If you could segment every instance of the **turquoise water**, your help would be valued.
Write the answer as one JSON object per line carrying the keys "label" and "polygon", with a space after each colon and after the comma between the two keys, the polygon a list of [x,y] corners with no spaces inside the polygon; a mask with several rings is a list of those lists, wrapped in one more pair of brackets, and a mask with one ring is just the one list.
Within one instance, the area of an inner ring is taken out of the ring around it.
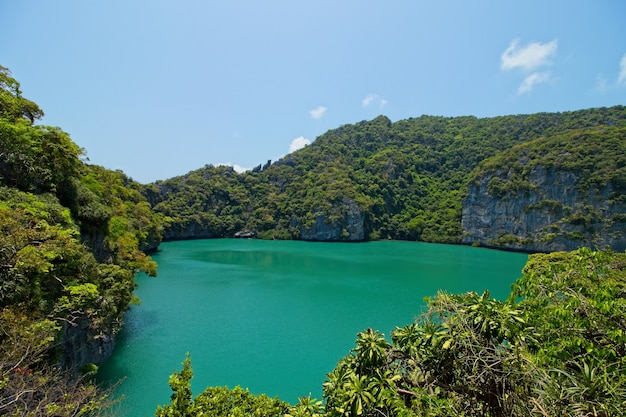
{"label": "turquoise water", "polygon": [[127,312],[125,328],[119,336],[114,354],[101,368],[101,381],[113,381],[126,378],[116,391],[126,397],[121,405],[123,414],[130,417],[153,415],[157,405],[168,403],[171,394],[167,379],[174,370],[179,370],[187,352],[191,354],[194,371],[193,390],[196,395],[209,385],[248,387],[255,394],[264,393],[294,403],[298,397],[311,394],[321,400],[321,387],[325,376],[353,346],[357,333],[367,328],[378,329],[386,335],[397,326],[409,323],[423,310],[423,298],[435,294],[440,289],[453,293],[489,289],[493,297],[504,298],[527,260],[527,255],[460,246],[388,241],[361,243],[333,243],[220,239],[172,242],[165,243],[154,257],[159,265],[159,276],[155,279],[140,274],[136,294],[143,303]]}

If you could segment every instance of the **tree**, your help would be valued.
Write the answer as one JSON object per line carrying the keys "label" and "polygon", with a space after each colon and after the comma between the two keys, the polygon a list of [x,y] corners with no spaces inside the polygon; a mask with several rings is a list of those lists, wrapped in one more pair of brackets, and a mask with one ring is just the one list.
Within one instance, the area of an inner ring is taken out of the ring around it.
{"label": "tree", "polygon": [[533,256],[525,267],[523,277],[518,280],[513,288],[512,297],[522,297],[520,304],[525,321],[532,331],[527,339],[528,349],[536,366],[541,370],[538,374],[538,401],[547,412],[552,414],[593,415],[619,415],[626,407],[626,295],[626,253],[616,254],[609,251],[592,251],[586,247],[570,253],[557,253]]}
{"label": "tree", "polygon": [[[130,180],[116,172],[107,176],[120,180],[108,189],[104,178],[113,171],[92,169],[81,160],[82,150],[61,129],[32,124],[44,115],[36,104],[22,97],[19,84],[5,67],[0,69],[0,415],[60,416],[93,415],[109,404],[107,391],[95,386],[91,378],[97,369],[97,364],[82,363],[86,357],[75,353],[83,348],[91,354],[91,360],[98,363],[103,359],[100,341],[112,339],[121,326],[123,314],[136,299],[132,293],[135,286],[134,277],[139,270],[155,275],[157,266],[141,249],[145,246],[156,247],[161,237],[162,217],[154,214],[149,205]],[[109,222],[113,215],[118,219],[123,218],[126,226],[120,236],[109,232]],[[91,175],[96,170],[101,176]]]}
{"label": "tree", "polygon": [[195,411],[192,397],[191,384],[191,380],[193,376],[193,371],[191,365],[191,359],[188,354],[182,364],[184,368],[179,372],[174,372],[169,379],[169,384],[173,392],[171,399],[171,405],[159,406],[154,414],[158,417],[185,417],[195,415]]}
{"label": "tree", "polygon": [[170,376],[169,383],[172,390],[171,403],[163,406],[158,406],[155,413],[155,417],[187,417],[204,415],[218,417],[243,417],[247,416],[262,417],[272,417],[284,415],[289,409],[289,405],[276,398],[272,399],[263,394],[258,396],[253,395],[249,391],[238,386],[232,389],[225,387],[209,387],[195,398],[192,398],[191,381],[193,374],[189,353],[182,364],[184,368],[179,372],[175,372]]}
{"label": "tree", "polygon": [[109,391],[103,390],[95,385],[88,374],[77,378],[64,371],[60,372],[57,368],[46,363],[45,356],[54,346],[59,325],[51,320],[41,320],[17,309],[5,308],[0,310],[0,414],[11,416],[54,416],[65,417],[98,415],[113,404],[109,397]]}
{"label": "tree", "polygon": [[355,348],[328,374],[323,386],[326,414],[338,416],[414,415],[419,416],[550,416],[555,415],[582,416],[619,416],[626,407],[626,311],[626,253],[582,249],[568,253],[533,254],[507,300],[501,301],[491,298],[488,291],[482,293],[448,294],[441,292],[427,302],[427,311],[416,321],[392,331],[390,345],[372,330],[359,333]]}
{"label": "tree", "polygon": [[11,74],[7,67],[0,66],[0,117],[14,122],[20,119],[26,120],[33,124],[35,120],[41,119],[45,113],[33,102],[22,97],[22,93],[20,87],[20,83],[10,76]]}

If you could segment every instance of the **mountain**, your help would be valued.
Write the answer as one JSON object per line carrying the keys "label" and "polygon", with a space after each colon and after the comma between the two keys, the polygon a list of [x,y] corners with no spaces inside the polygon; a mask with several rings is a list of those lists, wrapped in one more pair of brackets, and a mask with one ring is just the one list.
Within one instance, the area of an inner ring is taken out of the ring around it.
{"label": "mountain", "polygon": [[[358,241],[387,238],[478,245],[525,251],[553,251],[583,246],[608,247],[622,252],[626,245],[626,106],[565,112],[488,118],[423,116],[393,123],[384,116],[334,129],[317,138],[314,143],[275,162],[269,161],[250,172],[239,174],[229,167],[205,166],[186,175],[146,185],[137,184],[122,173],[86,163],[82,151],[62,129],[35,124],[44,114],[37,104],[23,97],[19,83],[0,65],[0,309],[0,414],[18,415],[27,410],[34,415],[86,415],[106,406],[106,394],[91,381],[99,365],[111,352],[125,312],[137,300],[133,294],[137,272],[156,275],[156,265],[145,252],[157,249],[162,239],[210,238],[231,236],[334,241]],[[573,256],[565,271],[575,268],[587,279],[587,268],[577,265],[582,257],[613,257],[588,251]],[[623,313],[609,302],[622,302],[604,287],[599,303],[601,311]],[[616,265],[601,271],[604,277],[624,271],[623,257],[615,255]],[[592,333],[604,353],[603,333]],[[564,299],[560,290],[553,293],[559,303]],[[571,346],[583,346],[576,339]]]}
{"label": "mountain", "polygon": [[600,126],[592,128],[579,129],[533,140],[516,146],[485,161],[473,172],[469,187],[469,195],[463,200],[463,242],[514,249],[546,252],[574,250],[581,246],[610,247],[619,252],[626,250],[626,131],[623,127]]}
{"label": "mountain", "polygon": [[[587,246],[611,246],[618,250],[624,249],[623,198],[626,174],[624,170],[626,106],[558,113],[544,113],[487,118],[422,116],[393,123],[384,116],[331,130],[317,138],[312,144],[277,161],[239,175],[229,167],[208,165],[185,175],[147,185],[143,191],[155,210],[168,218],[165,239],[232,237],[238,232],[263,238],[338,241],[393,239],[446,243],[462,243],[525,251],[549,251]],[[525,182],[524,188],[514,188],[519,181]]]}

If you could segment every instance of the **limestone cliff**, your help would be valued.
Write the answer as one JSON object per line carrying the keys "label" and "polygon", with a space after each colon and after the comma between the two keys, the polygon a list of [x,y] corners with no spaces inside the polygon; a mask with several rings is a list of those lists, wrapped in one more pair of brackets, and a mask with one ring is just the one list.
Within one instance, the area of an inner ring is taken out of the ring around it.
{"label": "limestone cliff", "polygon": [[521,191],[513,195],[502,196],[494,195],[489,192],[489,183],[499,178],[496,174],[481,178],[478,183],[469,186],[469,196],[463,201],[462,222],[464,243],[516,250],[546,252],[564,250],[573,250],[581,246],[600,247],[611,247],[617,251],[626,250],[626,200],[617,201],[611,197],[615,194],[610,184],[600,191],[582,192],[577,189],[577,176],[570,172],[555,172],[544,167],[537,167],[530,175],[531,189]]}
{"label": "limestone cliff", "polygon": [[321,213],[315,213],[314,221],[312,225],[305,225],[301,227],[300,239],[310,241],[360,241],[364,240],[364,221],[362,213],[358,206],[354,201],[346,199],[338,210],[340,214],[331,218]]}
{"label": "limestone cliff", "polygon": [[626,197],[623,181],[623,129],[613,135],[604,131],[586,131],[520,146],[488,162],[479,170],[468,187],[468,193],[463,202],[462,215],[463,243],[531,252],[546,252],[577,249],[582,246],[602,248],[610,247],[617,251],[626,251]]}
{"label": "limestone cliff", "polygon": [[115,337],[111,329],[106,330],[96,329],[89,317],[83,313],[77,313],[64,322],[62,328],[61,341],[62,355],[60,363],[61,367],[68,369],[74,373],[78,373],[84,365],[90,363],[99,365],[113,353]]}
{"label": "limestone cliff", "polygon": [[217,236],[210,230],[208,230],[208,226],[196,219],[192,218],[182,222],[172,224],[164,230],[163,240],[167,241],[170,240],[203,239],[208,239],[222,236]]}

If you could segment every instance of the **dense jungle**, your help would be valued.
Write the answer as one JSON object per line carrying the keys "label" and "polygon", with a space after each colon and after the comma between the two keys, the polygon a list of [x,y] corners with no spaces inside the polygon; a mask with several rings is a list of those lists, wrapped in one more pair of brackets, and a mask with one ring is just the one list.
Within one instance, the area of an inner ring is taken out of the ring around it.
{"label": "dense jungle", "polygon": [[0,67],[0,366],[0,415],[62,416],[93,415],[114,410],[108,389],[94,383],[99,364],[111,353],[126,310],[138,301],[133,294],[136,273],[157,276],[157,264],[148,256],[164,240],[242,236],[269,239],[352,241],[387,239],[475,245],[533,253],[506,301],[493,299],[488,293],[434,294],[427,302],[427,311],[413,323],[398,326],[389,340],[373,328],[357,334],[354,348],[323,378],[323,399],[302,398],[298,404],[287,404],[279,399],[253,395],[243,388],[210,387],[195,397],[191,391],[192,357],[182,358],[182,369],[170,376],[171,403],[155,407],[157,416],[217,415],[368,416],[619,416],[626,408],[626,134],[626,106],[487,118],[423,116],[394,122],[383,116],[330,130],[305,148],[240,174],[230,167],[208,165],[178,177],[149,184],[139,184],[121,172],[90,164],[84,153],[61,128],[38,124],[45,114],[36,103],[22,96],[20,85],[7,68]]}

